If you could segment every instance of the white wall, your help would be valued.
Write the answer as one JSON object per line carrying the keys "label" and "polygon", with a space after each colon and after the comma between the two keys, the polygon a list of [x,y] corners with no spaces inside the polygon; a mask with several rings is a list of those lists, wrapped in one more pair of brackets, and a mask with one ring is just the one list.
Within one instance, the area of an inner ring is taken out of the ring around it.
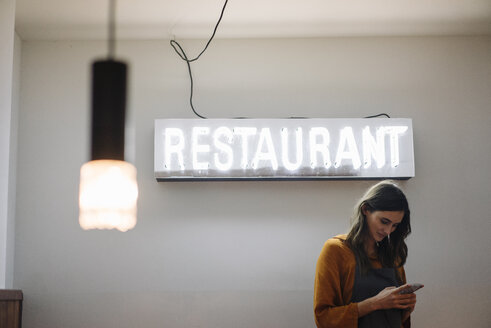
{"label": "white wall", "polygon": [[[14,286],[24,290],[24,327],[314,327],[312,303],[315,262],[325,239],[347,230],[351,208],[371,182],[362,181],[310,182],[213,182],[157,183],[153,177],[153,119],[193,117],[188,106],[188,80],[186,66],[166,42],[119,42],[119,52],[131,62],[131,109],[135,131],[135,162],[139,172],[139,220],[136,228],[126,233],[111,231],[82,231],[78,225],[78,177],[80,165],[88,159],[88,77],[90,60],[106,52],[103,42],[24,42],[22,50],[21,96],[19,130],[15,271]],[[491,291],[490,219],[491,101],[491,37],[353,38],[257,40],[217,40],[193,67],[196,85],[195,106],[201,114],[211,117],[284,117],[295,116],[322,117],[360,117],[387,111],[393,117],[413,117],[415,141],[416,177],[401,184],[411,201],[413,234],[407,239],[410,251],[406,268],[409,281],[424,283],[413,318],[414,327],[486,327],[491,320],[489,295]],[[183,45],[195,54],[205,41],[186,41]]]}
{"label": "white wall", "polygon": [[10,129],[10,145],[9,166],[8,189],[8,212],[7,221],[6,270],[6,288],[12,288],[14,276],[14,258],[15,236],[16,187],[17,183],[16,179],[17,175],[17,142],[20,89],[20,65],[22,46],[22,41],[19,36],[15,33],[14,46],[13,71],[12,94],[12,105]]}
{"label": "white wall", "polygon": [[13,215],[12,211],[15,205],[15,192],[11,192],[10,186],[14,186],[15,179],[12,174],[12,169],[15,165],[15,151],[16,147],[15,140],[16,109],[15,100],[13,100],[13,91],[15,94],[15,89],[13,85],[15,79],[13,70],[14,62],[14,42],[15,0],[0,0],[0,117],[0,288],[11,288],[12,284],[13,266],[12,267],[13,253]]}

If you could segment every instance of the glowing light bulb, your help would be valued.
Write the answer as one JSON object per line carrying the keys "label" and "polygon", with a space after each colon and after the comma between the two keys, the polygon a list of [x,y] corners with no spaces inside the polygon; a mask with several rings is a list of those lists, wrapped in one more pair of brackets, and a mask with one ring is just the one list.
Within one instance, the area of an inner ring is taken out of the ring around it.
{"label": "glowing light bulb", "polygon": [[128,162],[116,160],[94,160],[84,164],[81,168],[79,203],[79,221],[80,225],[84,230],[93,229],[117,229],[121,231],[126,231],[133,228],[136,224],[138,189],[136,178],[137,173],[135,167]]}

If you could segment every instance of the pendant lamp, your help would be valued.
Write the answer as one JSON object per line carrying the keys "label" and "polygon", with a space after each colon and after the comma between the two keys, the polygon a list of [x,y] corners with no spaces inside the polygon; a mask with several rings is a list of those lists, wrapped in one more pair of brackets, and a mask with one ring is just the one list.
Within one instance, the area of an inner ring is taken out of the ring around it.
{"label": "pendant lamp", "polygon": [[91,145],[91,160],[81,166],[79,197],[79,224],[84,229],[117,229],[121,231],[126,231],[133,228],[136,224],[138,189],[136,178],[137,173],[135,167],[124,160],[125,123],[127,76],[127,65],[123,62],[114,60],[114,26],[115,1],[109,0],[109,54],[108,59],[95,61],[92,65],[92,90]]}

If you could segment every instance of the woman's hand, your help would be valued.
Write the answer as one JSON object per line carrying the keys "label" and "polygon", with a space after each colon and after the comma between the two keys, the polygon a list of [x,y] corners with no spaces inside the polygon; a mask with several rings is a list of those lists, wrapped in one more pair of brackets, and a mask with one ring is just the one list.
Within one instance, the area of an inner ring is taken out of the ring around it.
{"label": "woman's hand", "polygon": [[392,308],[408,310],[410,314],[414,309],[416,301],[416,296],[414,293],[406,294],[399,294],[402,290],[407,288],[409,285],[406,284],[397,288],[395,287],[388,287],[384,289],[378,294],[372,298],[373,300],[373,304],[376,310],[389,309],[394,309]]}
{"label": "woman's hand", "polygon": [[414,293],[406,294],[399,294],[401,290],[408,288],[408,284],[398,287],[388,287],[384,289],[375,296],[358,303],[358,311],[359,317],[364,316],[371,312],[378,310],[389,309],[394,309],[392,308],[407,310],[403,312],[403,323],[414,309],[416,301],[416,296]]}

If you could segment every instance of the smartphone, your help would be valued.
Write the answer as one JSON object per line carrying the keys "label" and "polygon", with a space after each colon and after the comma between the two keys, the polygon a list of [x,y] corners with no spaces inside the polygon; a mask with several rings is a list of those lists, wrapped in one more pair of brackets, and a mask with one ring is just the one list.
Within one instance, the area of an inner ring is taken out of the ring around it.
{"label": "smartphone", "polygon": [[408,294],[412,293],[425,286],[422,284],[416,283],[412,283],[414,284],[411,284],[406,288],[400,291],[399,294]]}

